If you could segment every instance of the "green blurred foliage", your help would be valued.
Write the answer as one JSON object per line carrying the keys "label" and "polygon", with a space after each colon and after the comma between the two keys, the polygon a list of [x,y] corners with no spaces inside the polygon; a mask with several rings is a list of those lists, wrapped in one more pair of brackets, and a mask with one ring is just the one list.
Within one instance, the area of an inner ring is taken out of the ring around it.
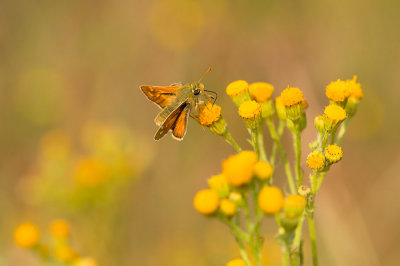
{"label": "green blurred foliage", "polygon": [[[389,0],[379,1],[228,1],[164,0],[142,1],[21,1],[2,0],[0,6],[0,165],[0,265],[40,265],[38,259],[15,246],[11,234],[18,223],[28,220],[43,225],[58,217],[67,218],[80,235],[76,240],[85,254],[96,257],[101,265],[208,265],[221,265],[239,253],[228,231],[218,223],[204,219],[192,209],[192,199],[195,191],[204,186],[207,178],[219,172],[221,160],[234,151],[221,140],[191,121],[185,141],[177,142],[168,136],[157,144],[152,141],[156,128],[153,121],[158,109],[143,96],[139,89],[141,84],[163,85],[197,80],[209,65],[213,70],[204,80],[206,87],[218,92],[218,102],[234,136],[245,147],[246,132],[233,105],[224,93],[225,86],[233,80],[266,81],[276,86],[275,96],[288,84],[301,88],[309,104],[308,120],[321,113],[327,102],[324,96],[325,85],[338,78],[348,79],[357,74],[365,94],[343,144],[344,160],[329,173],[321,192],[316,220],[320,246],[321,265],[394,265],[400,258],[397,226],[400,216],[396,205],[399,167],[398,116],[400,45],[398,2]],[[81,171],[98,172],[100,186],[79,187],[75,178],[80,164]],[[267,255],[268,265],[279,265],[278,251],[272,240]],[[303,134],[303,160],[308,152],[307,144],[316,134],[310,125]],[[265,235],[272,239],[276,227],[271,219],[263,228]],[[45,142],[55,133],[56,149],[45,150]],[[92,120],[101,126],[87,133]],[[101,135],[103,129],[112,135]]]}

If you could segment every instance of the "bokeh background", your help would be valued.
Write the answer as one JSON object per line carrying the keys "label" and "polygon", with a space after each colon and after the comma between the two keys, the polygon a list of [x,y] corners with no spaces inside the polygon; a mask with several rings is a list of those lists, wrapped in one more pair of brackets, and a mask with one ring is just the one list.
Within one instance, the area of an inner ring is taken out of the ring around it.
{"label": "bokeh background", "polygon": [[[224,92],[226,85],[233,80],[265,81],[275,85],[275,96],[289,84],[301,88],[310,105],[307,114],[309,121],[322,112],[327,101],[324,95],[326,85],[337,78],[350,79],[357,74],[365,95],[343,141],[344,159],[331,170],[324,183],[317,204],[316,225],[321,265],[398,265],[400,258],[400,210],[398,206],[400,181],[399,131],[400,37],[399,1],[320,1],[251,1],[205,0],[97,1],[89,0],[55,1],[1,0],[0,8],[0,266],[41,265],[41,261],[33,254],[16,246],[13,241],[13,230],[21,222],[34,222],[42,231],[45,240],[48,224],[55,218],[67,219],[72,229],[72,246],[84,254],[94,257],[102,265],[151,265],[184,266],[222,265],[239,254],[232,237],[222,223],[199,216],[192,207],[192,198],[196,191],[206,186],[206,179],[219,172],[222,159],[235,152],[230,146],[191,120],[186,138],[180,143],[168,136],[158,142],[152,141],[156,128],[153,120],[159,109],[138,90],[141,84],[161,85],[197,80],[209,65],[213,70],[203,79],[207,88],[218,92],[218,101],[232,133],[241,145],[248,148],[246,131],[238,116],[237,111]],[[264,225],[266,265],[280,265],[280,249],[272,240],[277,229],[274,221],[266,219]],[[311,122],[303,134],[303,160],[308,152],[307,144],[315,137],[315,130]],[[291,150],[290,137],[285,135],[285,146]],[[309,266],[309,250],[306,245],[306,260]]]}

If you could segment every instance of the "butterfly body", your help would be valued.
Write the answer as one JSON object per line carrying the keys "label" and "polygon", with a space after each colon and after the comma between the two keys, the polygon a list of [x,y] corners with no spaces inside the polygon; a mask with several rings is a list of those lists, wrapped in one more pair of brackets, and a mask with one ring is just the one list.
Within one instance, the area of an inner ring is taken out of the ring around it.
{"label": "butterfly body", "polygon": [[204,85],[199,82],[194,82],[181,85],[172,84],[174,85],[164,87],[160,86],[146,86],[148,85],[141,86],[141,89],[148,98],[150,100],[159,105],[162,109],[156,117],[154,122],[160,127],[155,136],[155,141],[160,139],[171,130],[173,137],[179,140],[182,140],[187,130],[188,116],[197,116],[192,111],[198,111],[198,106],[204,103],[203,97],[210,99],[214,98],[205,94]]}

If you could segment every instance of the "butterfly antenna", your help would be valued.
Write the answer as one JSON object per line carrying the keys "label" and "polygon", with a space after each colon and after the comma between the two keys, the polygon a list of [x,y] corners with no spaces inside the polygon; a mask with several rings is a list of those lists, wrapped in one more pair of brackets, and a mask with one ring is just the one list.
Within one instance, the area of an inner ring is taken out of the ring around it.
{"label": "butterfly antenna", "polygon": [[214,105],[217,99],[218,94],[214,91],[206,90],[203,91],[207,92],[212,93],[216,96],[214,97],[215,96],[210,97],[213,99],[213,105]]}
{"label": "butterfly antenna", "polygon": [[207,73],[211,71],[211,69],[209,66],[208,68],[201,77],[198,82],[200,82]]}

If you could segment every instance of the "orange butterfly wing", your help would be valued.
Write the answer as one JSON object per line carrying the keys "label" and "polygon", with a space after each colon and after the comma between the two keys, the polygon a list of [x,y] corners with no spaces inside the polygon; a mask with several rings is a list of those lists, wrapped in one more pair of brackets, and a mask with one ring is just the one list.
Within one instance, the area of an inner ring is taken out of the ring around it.
{"label": "orange butterfly wing", "polygon": [[172,130],[175,137],[179,139],[182,139],[186,131],[188,113],[189,109],[189,105],[188,103],[184,103],[178,107],[165,121],[157,132],[154,138],[156,140],[157,140],[161,139],[164,135],[168,133],[169,130]]}
{"label": "orange butterfly wing", "polygon": [[168,86],[164,87],[160,86],[153,86],[143,85],[145,86],[141,86],[141,89],[148,98],[150,100],[154,102],[160,106],[162,108],[163,108],[169,105],[176,99],[177,93],[178,90],[184,86],[178,85],[180,86]]}

